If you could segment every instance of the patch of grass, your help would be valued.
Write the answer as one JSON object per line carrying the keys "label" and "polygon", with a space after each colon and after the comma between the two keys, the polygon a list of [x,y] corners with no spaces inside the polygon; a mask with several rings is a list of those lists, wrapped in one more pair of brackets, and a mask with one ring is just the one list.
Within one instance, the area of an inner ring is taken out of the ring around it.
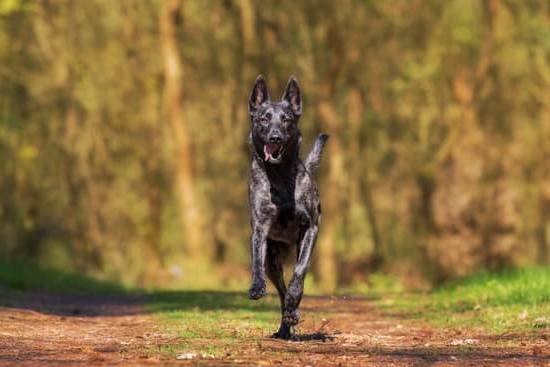
{"label": "patch of grass", "polygon": [[442,300],[447,300],[455,303],[458,301],[471,305],[475,305],[481,303],[495,306],[506,305],[529,304],[533,305],[542,304],[550,302],[550,267],[538,267],[502,272],[497,274],[483,273],[452,283],[436,291],[435,295]]}
{"label": "patch of grass", "polygon": [[539,328],[550,327],[550,267],[534,267],[518,270],[509,270],[497,274],[483,273],[456,281],[427,293],[409,295],[386,302],[386,306],[406,313],[410,316],[428,320],[440,326],[467,327],[481,327],[496,332],[519,331],[527,331]]}
{"label": "patch of grass", "polygon": [[174,356],[183,353],[192,352],[217,357],[221,357],[234,350],[241,343],[264,337],[275,331],[280,317],[278,298],[269,296],[257,301],[250,301],[245,293],[217,291],[187,291],[173,292],[153,292],[149,297],[149,310],[156,313],[164,330],[178,337],[177,342],[163,346],[162,352]]}
{"label": "patch of grass", "polygon": [[0,260],[0,286],[6,288],[19,291],[32,290],[39,290],[68,293],[77,294],[112,294],[125,292],[126,288],[119,284],[98,280],[78,274],[72,273],[50,268],[41,267],[17,260],[4,258]]}

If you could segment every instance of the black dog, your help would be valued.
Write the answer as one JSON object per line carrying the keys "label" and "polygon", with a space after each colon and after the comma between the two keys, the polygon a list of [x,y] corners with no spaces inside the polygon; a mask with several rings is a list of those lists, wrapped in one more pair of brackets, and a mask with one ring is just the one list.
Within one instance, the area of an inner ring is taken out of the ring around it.
{"label": "black dog", "polygon": [[[292,76],[289,80],[280,102],[271,102],[264,77],[260,75],[256,80],[249,99],[249,110],[251,122],[250,142],[252,157],[249,192],[252,232],[251,240],[252,274],[252,283],[249,293],[250,299],[259,299],[266,294],[265,272],[276,287],[280,298],[282,315],[281,325],[274,337],[289,339],[293,337],[293,326],[299,322],[298,308],[303,294],[305,274],[309,266],[319,227],[321,212],[319,196],[312,174],[319,163],[322,151],[328,136],[324,134],[319,135],[312,150],[304,163],[299,157],[301,134],[297,124],[302,111],[302,103],[299,85]],[[283,275],[283,262],[285,255],[295,246],[298,258],[287,290]]]}

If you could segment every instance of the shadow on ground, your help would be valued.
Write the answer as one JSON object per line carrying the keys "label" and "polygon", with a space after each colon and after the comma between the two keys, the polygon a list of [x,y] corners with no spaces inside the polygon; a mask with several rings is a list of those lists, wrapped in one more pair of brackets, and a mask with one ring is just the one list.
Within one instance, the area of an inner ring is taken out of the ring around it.
{"label": "shadow on ground", "polygon": [[[0,306],[32,310],[42,313],[66,316],[91,317],[98,316],[119,316],[149,313],[194,310],[213,311],[225,310],[264,311],[279,311],[279,300],[272,295],[258,301],[249,300],[246,292],[201,290],[167,291],[148,292],[129,289],[117,283],[95,279],[83,275],[35,265],[12,259],[0,259]],[[309,296],[310,299],[365,299],[364,297],[344,296],[337,297]],[[336,306],[332,308],[324,309],[324,312],[337,313],[342,311]],[[347,304],[346,312],[361,312],[361,310],[351,310]],[[310,311],[306,305],[303,310]]]}
{"label": "shadow on ground", "polygon": [[26,309],[48,314],[83,317],[90,316],[119,316],[153,312],[199,310],[236,310],[269,311],[278,309],[278,303],[272,296],[257,302],[250,301],[245,292],[214,291],[166,291],[146,292],[141,290],[129,289],[119,284],[95,279],[79,274],[43,267],[12,259],[0,259],[0,306]]}
{"label": "shadow on ground", "polygon": [[279,311],[278,300],[273,296],[269,296],[264,300],[257,302],[249,301],[245,292],[206,291],[168,291],[145,293],[107,294],[108,295],[73,294],[65,292],[35,291],[17,291],[0,288],[0,305],[13,308],[25,309],[47,314],[53,314],[63,316],[87,317],[106,316],[119,316],[151,313],[193,310],[210,311],[231,311],[238,310],[261,311]]}

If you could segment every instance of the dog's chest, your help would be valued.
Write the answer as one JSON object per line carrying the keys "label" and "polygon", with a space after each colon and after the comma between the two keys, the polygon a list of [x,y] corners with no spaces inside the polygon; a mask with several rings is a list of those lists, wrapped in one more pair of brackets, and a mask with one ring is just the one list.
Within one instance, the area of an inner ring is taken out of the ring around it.
{"label": "dog's chest", "polygon": [[294,244],[298,241],[299,228],[296,207],[296,201],[294,189],[288,191],[288,186],[283,189],[271,189],[271,201],[274,205],[276,209],[276,213],[271,223],[269,234],[269,238],[289,244]]}
{"label": "dog's chest", "polygon": [[256,220],[260,223],[269,222],[268,238],[291,245],[298,243],[302,227],[307,222],[310,215],[310,203],[314,199],[311,195],[311,182],[306,174],[297,167],[284,171],[266,171],[252,164],[251,203],[257,215]]}
{"label": "dog's chest", "polygon": [[270,239],[282,242],[289,244],[293,244],[297,243],[298,239],[299,231],[298,221],[296,219],[296,214],[293,209],[288,208],[287,210],[283,210],[278,213],[276,218],[271,224],[268,236]]}

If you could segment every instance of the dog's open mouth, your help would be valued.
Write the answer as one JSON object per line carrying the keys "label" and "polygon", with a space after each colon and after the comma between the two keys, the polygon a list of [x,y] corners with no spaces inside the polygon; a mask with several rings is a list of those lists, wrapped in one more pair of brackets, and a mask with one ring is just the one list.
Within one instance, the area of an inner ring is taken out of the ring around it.
{"label": "dog's open mouth", "polygon": [[264,160],[266,161],[270,161],[275,162],[279,161],[282,155],[283,151],[283,146],[280,144],[266,144],[264,147],[264,156],[265,154]]}

